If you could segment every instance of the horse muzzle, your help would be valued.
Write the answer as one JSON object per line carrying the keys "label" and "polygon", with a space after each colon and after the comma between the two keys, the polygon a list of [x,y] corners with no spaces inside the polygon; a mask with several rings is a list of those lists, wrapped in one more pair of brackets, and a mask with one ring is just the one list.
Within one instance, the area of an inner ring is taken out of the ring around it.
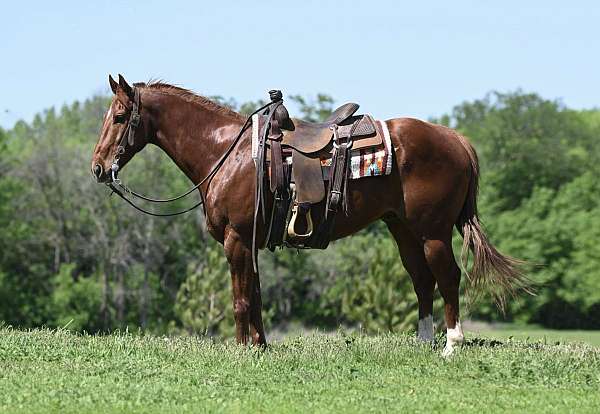
{"label": "horse muzzle", "polygon": [[109,176],[104,169],[100,164],[95,164],[92,169],[92,175],[97,179],[95,180],[99,183],[104,183],[108,181],[110,177]]}

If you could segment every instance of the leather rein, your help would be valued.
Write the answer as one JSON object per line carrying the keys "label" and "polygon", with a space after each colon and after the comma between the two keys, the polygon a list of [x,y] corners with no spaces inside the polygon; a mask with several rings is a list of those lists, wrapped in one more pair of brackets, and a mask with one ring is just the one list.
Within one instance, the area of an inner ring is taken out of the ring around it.
{"label": "leather rein", "polygon": [[137,205],[129,198],[124,194],[129,194],[132,196],[151,203],[168,203],[176,201],[185,197],[202,186],[206,182],[211,180],[231,153],[241,138],[251,121],[253,115],[274,104],[270,102],[254,111],[247,119],[234,140],[224,153],[215,164],[205,178],[185,192],[178,196],[165,199],[157,199],[140,194],[132,190],[124,184],[117,176],[120,168],[119,163],[119,157],[125,153],[126,146],[133,146],[135,142],[135,137],[136,131],[142,121],[140,113],[140,95],[139,88],[133,86],[133,92],[134,96],[131,113],[128,122],[127,126],[119,139],[115,155],[111,167],[110,181],[105,184],[116,194],[135,209],[145,214],[160,217],[168,217],[175,216],[187,213],[204,204],[204,198],[201,190],[200,193],[201,200],[190,207],[180,211],[167,213],[157,213],[149,211]]}

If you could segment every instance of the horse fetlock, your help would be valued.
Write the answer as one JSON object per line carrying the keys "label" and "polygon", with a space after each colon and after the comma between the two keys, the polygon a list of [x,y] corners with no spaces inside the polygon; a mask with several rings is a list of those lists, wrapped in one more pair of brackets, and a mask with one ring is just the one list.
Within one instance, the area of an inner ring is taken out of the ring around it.
{"label": "horse fetlock", "polygon": [[442,353],[442,356],[447,357],[453,354],[454,350],[461,345],[464,341],[464,334],[461,326],[460,321],[457,321],[455,327],[447,329],[447,334],[446,345]]}
{"label": "horse fetlock", "polygon": [[432,315],[429,315],[424,318],[418,320],[418,327],[417,336],[419,340],[426,342],[432,342],[434,338],[434,332]]}

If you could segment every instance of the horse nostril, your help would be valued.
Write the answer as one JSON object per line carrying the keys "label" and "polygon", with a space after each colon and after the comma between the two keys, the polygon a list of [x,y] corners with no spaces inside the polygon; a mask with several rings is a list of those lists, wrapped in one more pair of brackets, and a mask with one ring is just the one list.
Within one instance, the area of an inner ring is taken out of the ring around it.
{"label": "horse nostril", "polygon": [[93,172],[94,176],[98,179],[101,177],[103,170],[102,166],[98,164],[97,163],[94,167]]}

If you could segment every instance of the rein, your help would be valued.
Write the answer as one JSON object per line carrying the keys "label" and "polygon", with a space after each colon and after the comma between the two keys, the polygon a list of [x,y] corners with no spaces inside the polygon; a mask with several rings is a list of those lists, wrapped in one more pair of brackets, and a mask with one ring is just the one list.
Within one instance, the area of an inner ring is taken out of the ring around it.
{"label": "rein", "polygon": [[155,213],[141,208],[124,194],[128,194],[139,199],[153,203],[168,203],[176,201],[185,197],[202,186],[206,182],[211,180],[218,171],[235,147],[248,127],[253,115],[274,104],[271,102],[262,106],[249,115],[236,137],[224,153],[215,164],[205,178],[182,194],[175,197],[164,199],[156,199],[138,193],[132,190],[122,183],[117,176],[119,169],[119,157],[125,153],[125,145],[133,146],[137,128],[140,124],[141,118],[139,111],[140,103],[140,97],[139,88],[133,87],[134,96],[132,109],[127,126],[119,140],[115,156],[111,166],[111,181],[106,184],[111,190],[126,202],[137,210],[148,215],[160,217],[168,217],[175,216],[187,213],[204,204],[204,198],[201,190],[200,193],[201,200],[189,208],[180,211],[168,213]]}

